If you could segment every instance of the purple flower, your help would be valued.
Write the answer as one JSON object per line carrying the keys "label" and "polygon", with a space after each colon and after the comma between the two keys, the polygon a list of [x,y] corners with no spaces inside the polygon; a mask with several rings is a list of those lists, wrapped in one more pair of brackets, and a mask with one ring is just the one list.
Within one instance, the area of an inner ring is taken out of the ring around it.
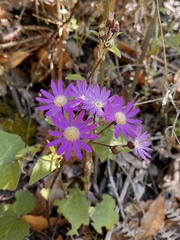
{"label": "purple flower", "polygon": [[85,79],[82,81],[77,80],[76,83],[76,88],[73,84],[72,87],[72,96],[73,96],[81,102],[81,100],[86,100],[88,95],[89,89],[91,88],[91,84],[88,88],[87,85],[87,80]]}
{"label": "purple flower", "polygon": [[91,87],[88,92],[87,97],[86,95],[87,100],[82,100],[83,105],[82,108],[88,111],[89,111],[90,114],[94,114],[96,113],[97,115],[102,117],[104,114],[104,108],[107,104],[107,100],[112,101],[110,97],[109,99],[110,91],[110,90],[107,91],[105,86],[101,91],[99,86],[98,83],[95,87]]}
{"label": "purple flower", "polygon": [[52,136],[56,136],[59,138],[49,143],[48,142],[48,146],[54,146],[60,144],[60,146],[57,151],[57,154],[60,155],[64,153],[65,151],[65,156],[66,160],[69,160],[72,150],[74,149],[76,156],[80,159],[82,159],[82,154],[80,150],[80,147],[86,151],[91,152],[92,150],[87,143],[86,143],[82,140],[85,139],[92,140],[98,138],[98,135],[89,133],[90,131],[94,130],[97,126],[97,124],[93,124],[89,125],[90,122],[92,122],[92,118],[89,118],[82,122],[83,119],[85,114],[84,110],[78,114],[76,118],[74,118],[74,116],[73,112],[68,113],[69,117],[67,121],[65,118],[61,111],[60,113],[59,111],[59,118],[52,116],[51,118],[53,122],[60,130],[58,131],[50,131],[50,135]]}
{"label": "purple flower", "polygon": [[147,151],[151,151],[152,149],[148,147],[152,144],[150,142],[146,141],[145,141],[149,136],[150,135],[146,133],[148,132],[144,132],[141,136],[142,125],[141,125],[137,128],[136,133],[137,131],[137,137],[134,139],[130,138],[131,142],[132,143],[133,143],[134,150],[133,151],[136,156],[138,156],[138,155],[146,161],[148,161],[148,158],[152,158],[151,157],[149,153],[147,153]]}
{"label": "purple flower", "polygon": [[139,109],[136,108],[136,109],[131,110],[133,106],[134,102],[132,101],[128,103],[124,108],[123,105],[123,101],[124,103],[123,97],[121,97],[115,96],[114,99],[113,103],[110,103],[109,100],[107,106],[105,109],[105,117],[108,121],[113,122],[115,123],[115,127],[114,132],[115,137],[118,138],[121,131],[126,138],[130,137],[128,136],[136,137],[136,133],[135,133],[137,126],[135,125],[143,123],[141,122],[143,121],[136,119],[131,118],[139,112]]}
{"label": "purple flower", "polygon": [[[77,80],[76,82],[76,86],[72,85],[71,88],[71,94],[74,98],[75,96],[75,100],[72,100],[72,102],[74,105],[73,107],[75,108],[76,107],[83,103],[83,101],[87,101],[88,100],[89,92],[92,87],[92,83],[88,88],[87,81],[85,78],[83,81],[81,81]],[[81,110],[77,108],[76,108],[75,110]]]}
{"label": "purple flower", "polygon": [[37,97],[36,100],[42,103],[45,103],[46,105],[38,107],[37,110],[48,110],[45,115],[48,116],[50,116],[55,113],[56,114],[62,111],[62,109],[66,112],[70,112],[71,110],[70,106],[70,102],[67,98],[71,97],[70,91],[71,85],[69,85],[63,92],[62,80],[58,80],[57,87],[53,80],[51,80],[51,87],[53,94],[53,95],[42,89],[39,91],[47,98],[41,98]]}

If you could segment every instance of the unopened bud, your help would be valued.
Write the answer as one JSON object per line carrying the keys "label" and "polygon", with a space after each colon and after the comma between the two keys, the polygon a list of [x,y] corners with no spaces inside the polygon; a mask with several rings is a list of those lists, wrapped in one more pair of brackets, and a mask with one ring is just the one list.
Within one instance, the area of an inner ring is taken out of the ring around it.
{"label": "unopened bud", "polygon": [[103,23],[101,23],[99,27],[99,31],[105,31],[105,24]]}
{"label": "unopened bud", "polygon": [[135,147],[134,142],[133,144],[130,140],[127,144],[127,145],[130,149],[134,149]]}
{"label": "unopened bud", "polygon": [[111,32],[116,33],[120,32],[119,31],[119,22],[117,21],[116,20],[113,28],[111,31]]}
{"label": "unopened bud", "polygon": [[99,31],[99,38],[101,39],[105,39],[106,35],[106,32],[104,31]]}
{"label": "unopened bud", "polygon": [[116,155],[120,152],[121,152],[122,148],[122,146],[120,145],[115,146],[111,147],[111,149],[112,153]]}
{"label": "unopened bud", "polygon": [[113,28],[114,26],[114,20],[107,19],[106,22],[106,27],[109,28]]}

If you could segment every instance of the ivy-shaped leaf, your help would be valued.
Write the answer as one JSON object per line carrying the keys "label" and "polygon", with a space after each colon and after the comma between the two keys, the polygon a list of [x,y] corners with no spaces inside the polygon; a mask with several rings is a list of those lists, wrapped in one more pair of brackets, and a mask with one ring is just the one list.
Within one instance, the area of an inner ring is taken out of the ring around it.
{"label": "ivy-shaped leaf", "polygon": [[11,190],[15,190],[19,181],[21,171],[22,163],[21,161],[17,160],[16,161],[16,156],[21,149],[24,148],[25,144],[21,138],[21,137],[15,134],[8,133],[0,130],[0,156],[0,174],[1,178],[0,183],[0,189],[6,190],[5,189]]}
{"label": "ivy-shaped leaf", "polygon": [[[98,142],[103,143],[111,146],[122,145],[126,145],[128,141],[120,132],[120,135],[117,139],[114,135],[114,128],[115,127],[111,126],[109,128],[104,131],[104,132],[100,134],[98,139],[95,141]],[[111,152],[110,148],[101,145],[95,144],[91,144],[91,146],[94,151],[99,157],[101,161],[104,161],[109,158],[110,159],[114,160],[115,159],[115,155]],[[129,148],[122,147],[122,152],[129,152]],[[102,130],[105,126],[98,126],[97,130],[98,132]]]}
{"label": "ivy-shaped leaf", "polygon": [[93,226],[97,232],[101,234],[102,232],[102,227],[106,227],[107,230],[111,230],[115,223],[116,224],[118,220],[118,214],[115,210],[115,201],[112,197],[107,194],[105,194],[101,197],[103,198],[102,202],[96,204],[96,205],[97,206],[92,209],[91,207],[91,215],[90,217],[93,222],[92,223]]}
{"label": "ivy-shaped leaf", "polygon": [[[35,166],[31,175],[30,182],[29,180],[29,185],[35,184],[34,183],[50,174],[52,172],[60,166],[59,163],[60,163],[58,159],[56,158],[55,153],[56,152],[54,152],[50,154],[42,157],[42,158],[38,160]],[[53,148],[49,148],[52,150],[53,152]]]}
{"label": "ivy-shaped leaf", "polygon": [[108,48],[107,49],[112,52],[120,58],[121,58],[121,53],[119,49],[114,45],[112,47]]}
{"label": "ivy-shaped leaf", "polygon": [[89,204],[88,200],[87,200],[84,192],[79,190],[78,186],[76,184],[74,189],[69,189],[69,195],[67,199],[59,200],[57,200],[53,203],[58,206],[58,212],[64,215],[64,217],[68,219],[68,220],[71,225],[71,229],[68,233],[68,235],[78,235],[77,229],[78,231],[78,229],[82,224],[87,225],[89,224],[89,219],[88,214],[89,208]]}
{"label": "ivy-shaped leaf", "polygon": [[26,191],[17,191],[15,194],[16,200],[14,204],[13,203],[13,208],[15,213],[20,216],[24,215],[30,212],[35,206],[35,199],[33,195],[30,192]]}
{"label": "ivy-shaped leaf", "polygon": [[77,74],[70,74],[66,77],[65,78],[65,79],[70,80],[83,80],[84,79],[81,75]]}
{"label": "ivy-shaped leaf", "polygon": [[0,239],[7,240],[23,240],[25,236],[29,234],[29,225],[21,216],[22,214],[26,214],[32,210],[34,208],[35,204],[35,200],[33,196],[28,192],[16,192],[16,201],[14,204],[10,204],[0,205]]}

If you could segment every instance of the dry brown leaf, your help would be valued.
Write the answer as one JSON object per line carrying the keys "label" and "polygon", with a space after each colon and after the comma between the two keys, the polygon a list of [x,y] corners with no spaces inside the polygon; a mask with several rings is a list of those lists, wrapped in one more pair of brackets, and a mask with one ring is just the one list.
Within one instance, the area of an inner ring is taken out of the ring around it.
{"label": "dry brown leaf", "polygon": [[55,239],[58,240],[63,240],[63,239],[62,235],[57,235],[59,236]]}
{"label": "dry brown leaf", "polygon": [[[23,218],[30,224],[31,228],[37,231],[42,231],[49,228],[48,223],[46,218],[42,216],[26,215],[24,215]],[[56,224],[57,218],[55,217],[51,217],[50,219],[50,223],[53,227]],[[62,225],[68,222],[67,221],[66,219],[60,219],[59,221],[59,225]]]}
{"label": "dry brown leaf", "polygon": [[[31,214],[36,215],[41,215],[46,216],[47,212],[47,207],[45,198],[42,195],[39,188],[35,194],[37,202],[35,207],[31,213]],[[61,182],[61,177],[59,174],[59,176],[56,180],[54,184],[52,190],[51,188],[51,193],[49,199],[49,207],[50,211],[52,209],[54,205],[53,204],[54,200],[58,199],[62,199],[64,197],[64,193],[60,186],[61,186],[60,180]],[[52,176],[49,180],[45,181],[45,188],[49,188],[51,186],[53,179],[54,174]]]}
{"label": "dry brown leaf", "polygon": [[177,73],[176,73],[174,78],[174,82],[177,83],[177,90],[176,88],[177,92],[180,92],[180,69],[178,69]]}
{"label": "dry brown leaf", "polygon": [[123,235],[120,233],[113,233],[111,237],[111,240],[128,240],[128,238],[127,238]]}
{"label": "dry brown leaf", "polygon": [[159,197],[150,205],[149,209],[144,216],[142,220],[141,225],[137,230],[137,235],[135,239],[138,240],[144,240],[151,236],[155,235],[156,234],[158,230],[162,229],[164,225],[165,211],[164,199],[163,199],[161,195],[159,195]]}
{"label": "dry brown leaf", "polygon": [[7,67],[12,68],[14,68],[20,64],[24,59],[30,55],[30,53],[25,51],[15,51],[17,52],[13,52],[9,57],[9,61],[7,63]]}

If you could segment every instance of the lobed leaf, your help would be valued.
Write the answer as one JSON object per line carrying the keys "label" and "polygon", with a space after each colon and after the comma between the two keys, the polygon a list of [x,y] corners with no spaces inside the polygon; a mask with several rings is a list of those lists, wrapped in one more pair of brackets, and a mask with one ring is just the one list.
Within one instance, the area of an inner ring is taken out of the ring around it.
{"label": "lobed leaf", "polygon": [[24,148],[25,144],[21,138],[21,137],[15,134],[8,133],[0,130],[0,143],[1,141],[0,148],[0,157],[1,155],[0,162],[0,174],[1,178],[0,185],[0,189],[6,190],[5,189],[11,190],[15,190],[19,181],[21,170],[22,164],[23,163],[18,160],[16,160],[16,156],[21,149]]}
{"label": "lobed leaf", "polygon": [[68,233],[68,235],[78,235],[77,229],[83,224],[86,225],[88,225],[89,221],[88,212],[89,208],[89,204],[88,200],[87,200],[84,192],[79,190],[78,186],[76,184],[74,189],[69,189],[69,195],[67,199],[59,200],[57,200],[53,203],[58,206],[58,212],[64,215],[65,218],[68,219],[68,220],[71,225],[71,229]]}
{"label": "lobed leaf", "polygon": [[116,224],[118,220],[118,214],[115,210],[115,201],[110,195],[106,194],[105,193],[102,197],[102,202],[96,204],[96,207],[93,208],[91,212],[91,216],[90,217],[93,222],[92,224],[96,231],[101,234],[102,232],[102,227],[106,227],[107,230],[111,230],[115,223]]}

